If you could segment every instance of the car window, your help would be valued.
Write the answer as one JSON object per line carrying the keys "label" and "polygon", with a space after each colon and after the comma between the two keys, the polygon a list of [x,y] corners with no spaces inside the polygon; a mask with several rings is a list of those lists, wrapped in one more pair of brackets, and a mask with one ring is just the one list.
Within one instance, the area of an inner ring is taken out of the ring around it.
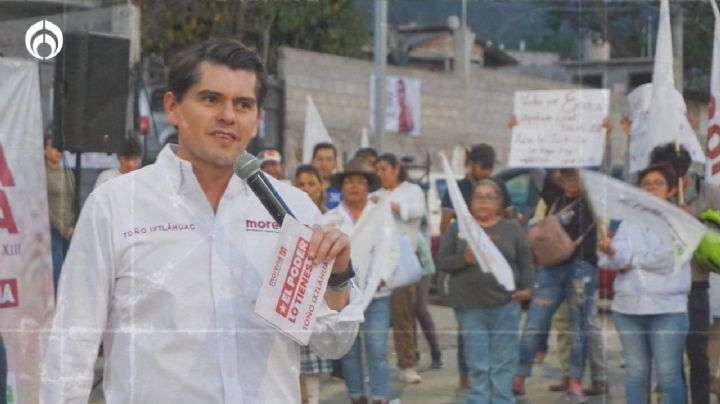
{"label": "car window", "polygon": [[163,105],[163,98],[166,91],[165,89],[160,89],[152,91],[151,102],[151,110],[154,112],[164,112]]}
{"label": "car window", "polygon": [[435,181],[435,186],[437,193],[437,195],[438,199],[442,201],[442,200],[447,192],[447,184],[445,179],[443,178],[437,178]]}
{"label": "car window", "polygon": [[530,178],[528,174],[521,174],[508,179],[505,184],[508,190],[513,205],[520,211],[524,213],[528,205],[528,198]]}

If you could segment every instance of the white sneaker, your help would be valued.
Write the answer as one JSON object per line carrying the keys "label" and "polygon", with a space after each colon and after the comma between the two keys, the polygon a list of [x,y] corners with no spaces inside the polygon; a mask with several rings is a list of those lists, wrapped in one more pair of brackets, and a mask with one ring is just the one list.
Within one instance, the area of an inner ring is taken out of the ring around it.
{"label": "white sneaker", "polygon": [[422,382],[422,377],[416,372],[415,368],[409,368],[405,369],[401,369],[398,378],[403,382],[411,384],[416,384]]}

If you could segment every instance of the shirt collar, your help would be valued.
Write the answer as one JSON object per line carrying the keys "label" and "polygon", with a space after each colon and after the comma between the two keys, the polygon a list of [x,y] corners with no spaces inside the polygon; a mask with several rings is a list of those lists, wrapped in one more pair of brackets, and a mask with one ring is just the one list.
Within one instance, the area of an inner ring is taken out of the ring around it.
{"label": "shirt collar", "polygon": [[[179,194],[189,190],[203,192],[193,171],[192,164],[188,161],[177,156],[178,149],[178,145],[172,144],[168,144],[160,152],[155,163],[165,175],[168,182],[172,190]],[[241,194],[248,195],[249,189],[245,181],[234,175],[231,179],[225,192],[223,198],[229,197],[231,198]]]}

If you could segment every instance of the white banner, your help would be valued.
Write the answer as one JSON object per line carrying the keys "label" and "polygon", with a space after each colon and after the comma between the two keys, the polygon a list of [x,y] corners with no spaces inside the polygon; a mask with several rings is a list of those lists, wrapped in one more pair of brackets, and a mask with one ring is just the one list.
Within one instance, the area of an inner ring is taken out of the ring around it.
{"label": "white banner", "polygon": [[602,125],[604,118],[609,115],[609,90],[543,90],[541,91],[516,91],[514,99],[514,113],[518,122],[512,131],[511,148],[508,167],[564,167],[597,166],[601,164],[604,152],[605,130]]}
{"label": "white banner", "polygon": [[717,104],[720,99],[720,13],[714,0],[709,0],[711,4],[715,18],[712,62],[711,73],[711,86],[710,91],[711,99],[709,109],[709,119],[707,137],[707,146],[706,181],[716,185],[720,185],[720,106]]}
{"label": "white banner", "polygon": [[473,252],[482,271],[488,273],[492,273],[501,285],[508,291],[515,291],[515,282],[512,269],[495,245],[476,221],[471,214],[458,186],[449,163],[444,154],[440,153],[442,160],[444,172],[448,188],[448,191],[459,227],[460,235],[466,239]]}
{"label": "white banner", "polygon": [[392,214],[389,197],[381,197],[374,209],[367,215],[361,217],[350,237],[353,248],[359,247],[361,251],[367,251],[371,256],[371,261],[366,266],[368,273],[364,278],[366,283],[358,285],[362,291],[366,309],[382,282],[388,282],[396,270],[400,259],[399,235]]}
{"label": "white banner", "polygon": [[43,135],[38,70],[37,63],[14,59],[0,58],[0,122],[0,332],[4,340],[8,358],[8,369],[12,375],[10,386],[13,403],[36,403],[38,399],[39,363],[44,350],[44,342],[39,331],[49,329],[54,305],[50,247],[50,233],[47,200],[47,191],[43,147]]}
{"label": "white banner", "polygon": [[706,230],[705,226],[690,214],[670,203],[654,196],[636,187],[599,173],[585,170],[581,175],[596,216],[606,220],[626,220],[644,224],[665,243],[674,245],[677,256],[675,263],[675,271],[681,269],[682,263],[690,259]]}
{"label": "white banner", "polygon": [[630,163],[629,172],[635,172],[641,170],[647,166],[650,152],[655,146],[671,142],[679,142],[685,145],[695,161],[704,162],[705,158],[696,136],[690,127],[685,114],[685,104],[675,87],[674,76],[669,5],[668,0],[660,0],[660,13],[653,74],[651,102],[646,120],[647,124],[642,130],[635,130],[637,125],[633,125],[633,131],[630,149]]}
{"label": "white banner", "polygon": [[[386,108],[385,127],[386,131],[397,133],[408,133],[416,136],[421,134],[421,85],[420,80],[407,77],[390,76],[386,76]],[[374,127],[374,75],[370,75],[370,112],[370,128]]]}
{"label": "white banner", "polygon": [[255,313],[303,346],[308,344],[316,319],[315,314],[323,301],[327,283],[334,260],[326,261],[315,267],[307,255],[313,231],[288,215],[283,222],[275,251],[274,265],[261,287],[255,306]]}

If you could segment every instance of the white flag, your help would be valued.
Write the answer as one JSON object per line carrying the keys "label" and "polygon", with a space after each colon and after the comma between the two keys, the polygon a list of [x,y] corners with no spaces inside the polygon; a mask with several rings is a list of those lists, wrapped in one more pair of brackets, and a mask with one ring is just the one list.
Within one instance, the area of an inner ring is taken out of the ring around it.
{"label": "white flag", "polygon": [[370,303],[382,280],[389,281],[398,265],[400,252],[399,237],[390,206],[390,201],[388,197],[380,197],[379,201],[368,213],[361,216],[350,237],[352,248],[367,253],[370,257],[370,261],[366,262],[362,259],[356,263],[368,270],[365,276],[358,276],[362,281],[358,285],[365,299],[365,308]]}
{"label": "white flag", "polygon": [[453,173],[458,176],[465,176],[465,163],[467,151],[464,146],[455,146],[453,149],[450,162]]}
{"label": "white flag", "polygon": [[606,220],[626,220],[644,224],[664,242],[674,245],[676,253],[675,270],[680,270],[683,263],[689,260],[697,247],[706,229],[704,225],[685,211],[670,203],[654,196],[638,188],[600,173],[585,170],[581,173],[584,184],[596,216]]}
{"label": "white flag", "polygon": [[312,98],[308,95],[306,98],[307,103],[305,121],[303,148],[303,155],[302,164],[308,164],[311,162],[312,158],[313,149],[316,144],[325,142],[328,143],[333,143],[323,121],[316,107]]}
{"label": "white flag", "polygon": [[360,148],[367,148],[371,147],[369,139],[369,132],[367,127],[363,127],[362,131],[361,138]]}
{"label": "white flag", "polygon": [[660,13],[652,86],[652,93],[649,112],[647,114],[647,126],[641,131],[634,132],[630,148],[630,171],[635,172],[647,167],[650,152],[655,146],[676,141],[685,145],[695,161],[705,162],[705,158],[699,143],[685,116],[686,111],[682,96],[678,97],[674,81],[673,58],[669,7],[668,0],[661,0]]}
{"label": "white flag", "polygon": [[456,182],[455,177],[448,161],[444,154],[440,153],[449,194],[458,224],[460,233],[467,241],[473,252],[482,271],[488,273],[492,273],[503,287],[508,291],[515,291],[515,282],[512,269],[508,263],[492,241],[472,216]]}
{"label": "white flag", "polygon": [[710,87],[711,100],[709,108],[709,118],[707,138],[707,148],[706,181],[716,185],[720,185],[720,109],[717,102],[720,98],[720,13],[714,0],[709,0],[711,4],[715,17],[714,36],[711,76],[711,89]]}

